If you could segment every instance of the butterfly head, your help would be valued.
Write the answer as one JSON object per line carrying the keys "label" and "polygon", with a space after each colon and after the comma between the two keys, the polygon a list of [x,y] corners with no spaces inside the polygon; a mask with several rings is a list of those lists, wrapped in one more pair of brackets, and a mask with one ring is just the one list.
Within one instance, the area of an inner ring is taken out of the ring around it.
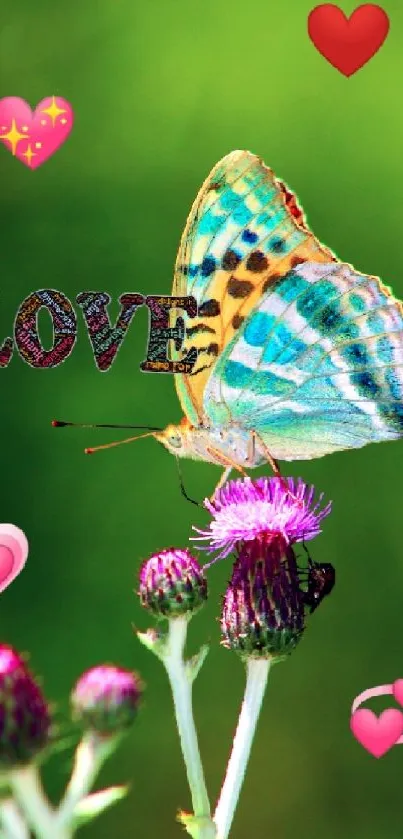
{"label": "butterfly head", "polygon": [[182,456],[184,447],[184,435],[180,428],[180,427],[170,424],[161,432],[155,433],[155,438],[160,442],[173,454],[177,456]]}
{"label": "butterfly head", "polygon": [[194,428],[185,417],[178,425],[173,424],[169,424],[166,428],[159,432],[155,432],[154,437],[171,453],[177,457],[187,457],[192,456],[193,450],[193,436]]}

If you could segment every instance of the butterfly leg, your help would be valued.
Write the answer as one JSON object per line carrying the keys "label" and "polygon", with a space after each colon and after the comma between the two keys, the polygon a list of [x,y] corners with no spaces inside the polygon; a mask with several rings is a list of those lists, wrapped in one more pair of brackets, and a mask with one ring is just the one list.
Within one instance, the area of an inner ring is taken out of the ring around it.
{"label": "butterfly leg", "polygon": [[287,492],[289,491],[289,487],[285,477],[281,475],[280,468],[276,460],[272,456],[270,452],[264,442],[260,436],[256,431],[252,431],[251,434],[253,440],[258,442],[262,449],[266,458],[272,469],[275,476],[279,478],[284,487]]}
{"label": "butterfly leg", "polygon": [[259,434],[255,431],[251,431],[251,436],[253,448],[253,452],[254,454],[255,445],[256,441],[258,441],[264,453],[266,458],[272,469],[275,476],[278,477],[282,477],[281,475],[280,468],[276,460],[272,456]]}
{"label": "butterfly leg", "polygon": [[207,450],[208,454],[212,455],[217,463],[219,463],[225,467],[225,469],[210,499],[212,501],[216,492],[226,481],[232,469],[235,469],[247,478],[247,474],[244,469],[225,455],[225,454],[214,448],[209,447]]}
{"label": "butterfly leg", "polygon": [[223,472],[220,479],[216,485],[214,493],[223,486],[226,481],[228,478],[233,468],[232,465],[225,468]]}

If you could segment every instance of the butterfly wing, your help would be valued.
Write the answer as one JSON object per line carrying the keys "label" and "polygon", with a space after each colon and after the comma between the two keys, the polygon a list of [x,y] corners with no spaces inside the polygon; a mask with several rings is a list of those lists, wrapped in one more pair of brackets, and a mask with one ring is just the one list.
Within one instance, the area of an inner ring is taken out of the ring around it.
{"label": "butterfly wing", "polygon": [[185,320],[185,336],[180,355],[171,349],[171,360],[181,360],[194,345],[198,350],[198,357],[191,374],[175,374],[176,389],[185,414],[193,425],[206,424],[208,416],[203,409],[203,397],[206,385],[218,357],[236,334],[244,319],[259,302],[269,287],[294,266],[305,261],[329,263],[336,257],[319,243],[308,229],[304,215],[292,193],[258,157],[246,151],[233,151],[216,165],[202,186],[193,205],[180,243],[174,275],[173,296],[195,296],[198,306],[198,316],[191,320],[185,317],[182,310],[172,311],[172,324],[178,315]]}
{"label": "butterfly wing", "polygon": [[335,262],[328,264],[304,263],[275,281],[217,361],[204,393],[204,410],[211,424],[226,427],[229,422],[237,423],[243,429],[256,431],[274,457],[281,460],[308,459],[343,449],[360,447],[371,442],[397,438],[403,435],[403,326],[402,305],[378,279],[358,273],[350,265]]}

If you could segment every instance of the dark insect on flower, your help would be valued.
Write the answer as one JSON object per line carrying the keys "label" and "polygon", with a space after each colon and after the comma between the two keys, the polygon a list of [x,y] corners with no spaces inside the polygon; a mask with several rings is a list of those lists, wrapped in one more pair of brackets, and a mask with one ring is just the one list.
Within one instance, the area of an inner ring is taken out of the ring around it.
{"label": "dark insect on flower", "polygon": [[307,588],[304,592],[304,604],[310,608],[311,615],[322,601],[333,589],[335,582],[335,568],[329,563],[314,563],[308,555]]}

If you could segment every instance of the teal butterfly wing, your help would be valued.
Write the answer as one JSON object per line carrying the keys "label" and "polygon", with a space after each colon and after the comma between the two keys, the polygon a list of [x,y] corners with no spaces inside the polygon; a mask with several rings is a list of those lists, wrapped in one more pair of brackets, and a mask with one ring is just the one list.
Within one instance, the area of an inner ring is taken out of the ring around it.
{"label": "teal butterfly wing", "polygon": [[403,436],[403,324],[402,305],[378,279],[358,273],[350,265],[334,262],[327,264],[305,262],[277,278],[217,360],[204,392],[204,412],[213,427],[237,426],[243,431],[255,431],[275,459],[283,460],[309,459],[342,449],[357,448],[371,442],[394,439]]}
{"label": "teal butterfly wing", "polygon": [[335,256],[318,241],[308,227],[304,215],[293,194],[258,157],[247,151],[234,151],[217,163],[203,184],[192,206],[180,244],[176,263],[172,295],[180,298],[190,294],[197,300],[198,316],[192,320],[184,316],[183,310],[173,310],[171,316],[172,326],[178,316],[184,319],[185,337],[179,353],[170,341],[170,359],[181,361],[194,346],[199,354],[191,374],[175,374],[175,384],[184,413],[192,425],[205,426],[209,421],[204,409],[204,391],[217,360],[235,335],[243,321],[258,304],[269,285],[296,265],[305,261],[330,263]]}

